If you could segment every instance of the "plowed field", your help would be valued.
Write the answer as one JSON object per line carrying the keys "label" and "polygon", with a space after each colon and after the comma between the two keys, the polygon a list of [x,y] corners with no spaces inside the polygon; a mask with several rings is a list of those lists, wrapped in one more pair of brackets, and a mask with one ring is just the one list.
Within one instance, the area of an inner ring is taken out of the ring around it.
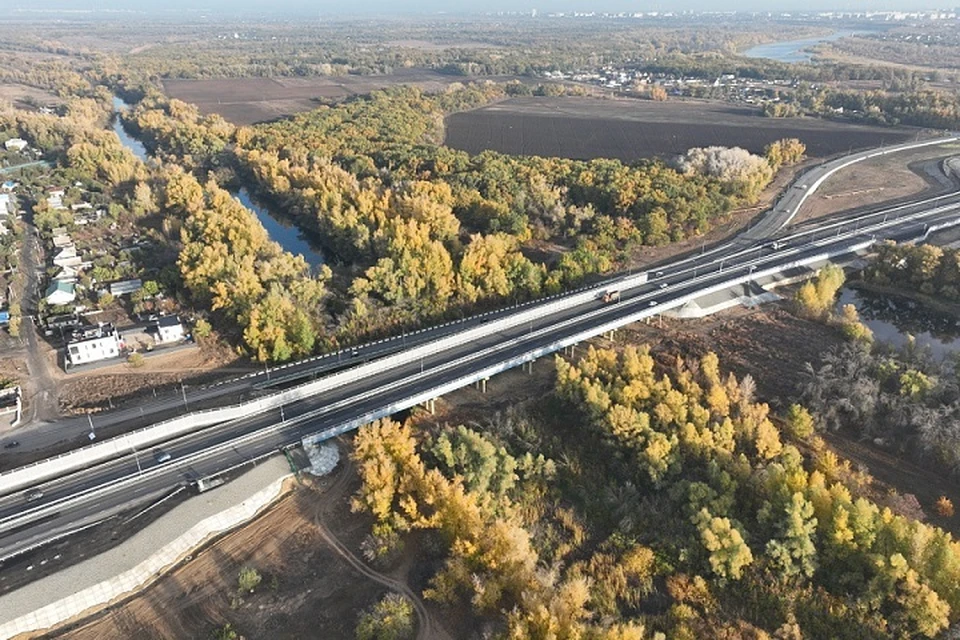
{"label": "plowed field", "polygon": [[446,120],[448,146],[475,154],[488,149],[510,154],[585,159],[604,157],[630,161],[657,156],[670,157],[694,147],[714,146],[741,147],[755,153],[762,153],[766,144],[785,137],[798,138],[807,145],[807,156],[821,158],[854,150],[898,143],[916,137],[916,129],[871,127],[809,118],[766,118],[756,109],[715,102],[691,101],[650,102],[632,99],[562,98],[516,98],[471,111],[451,115]]}

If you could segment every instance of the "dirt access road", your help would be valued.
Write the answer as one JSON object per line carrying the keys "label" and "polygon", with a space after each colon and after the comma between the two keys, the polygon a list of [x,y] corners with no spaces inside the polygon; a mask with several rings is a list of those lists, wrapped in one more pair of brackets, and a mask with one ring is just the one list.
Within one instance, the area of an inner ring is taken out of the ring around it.
{"label": "dirt access road", "polygon": [[40,339],[33,319],[37,317],[40,294],[38,272],[41,262],[41,254],[39,238],[31,213],[24,217],[25,231],[21,249],[20,267],[24,274],[24,289],[21,293],[21,307],[24,320],[21,326],[21,333],[26,346],[26,359],[30,375],[25,390],[26,413],[24,423],[53,420],[59,417],[58,406],[58,389],[57,380],[52,370],[54,365],[50,362],[49,349]]}
{"label": "dirt access road", "polygon": [[[390,590],[402,593],[413,600],[419,623],[417,640],[453,640],[441,621],[436,607],[423,602],[408,578],[415,563],[404,562],[388,572],[372,569],[359,558],[359,547],[370,528],[370,518],[350,511],[349,499],[360,483],[353,466],[345,459],[333,474],[292,492],[251,523],[219,538],[141,593],[86,620],[44,636],[74,640],[115,640],[166,638],[207,638],[228,622],[247,640],[275,640],[313,638],[353,640],[358,616]],[[243,566],[254,567],[264,578],[255,593],[237,595],[237,575]]]}

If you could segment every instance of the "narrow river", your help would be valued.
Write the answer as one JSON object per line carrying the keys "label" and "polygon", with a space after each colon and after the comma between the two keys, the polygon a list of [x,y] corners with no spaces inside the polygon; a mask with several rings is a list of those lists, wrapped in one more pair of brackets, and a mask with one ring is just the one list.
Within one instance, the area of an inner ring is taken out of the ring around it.
{"label": "narrow river", "polygon": [[[312,269],[324,263],[324,256],[317,243],[313,242],[288,218],[280,215],[271,210],[268,205],[252,196],[245,186],[238,189],[230,188],[230,193],[246,207],[252,211],[264,227],[271,239],[281,245],[284,250],[296,255],[302,255]],[[119,137],[123,145],[142,161],[147,161],[149,154],[143,143],[132,135],[124,128],[119,114],[129,108],[128,104],[116,95],[113,100],[114,111],[113,130]]]}

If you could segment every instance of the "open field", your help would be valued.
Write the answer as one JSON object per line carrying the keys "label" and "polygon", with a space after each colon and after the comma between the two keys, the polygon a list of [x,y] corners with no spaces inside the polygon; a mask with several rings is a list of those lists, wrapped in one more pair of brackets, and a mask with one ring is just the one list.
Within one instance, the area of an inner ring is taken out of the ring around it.
{"label": "open field", "polygon": [[916,137],[916,130],[870,127],[806,118],[765,119],[755,109],[714,102],[684,101],[652,102],[626,99],[560,98],[516,98],[468,112],[454,114],[447,118],[447,145],[473,154],[489,149],[511,154],[553,156],[581,159],[608,157],[629,161],[656,156],[672,156],[698,146],[739,146],[760,154],[767,144],[781,138],[795,137],[806,143],[808,156],[820,158],[859,149],[900,142]]}
{"label": "open field", "polygon": [[823,183],[816,193],[807,200],[794,220],[794,224],[843,211],[925,195],[930,196],[957,188],[941,172],[941,162],[946,157],[960,153],[960,145],[942,145],[878,157],[848,167],[834,174]]}
{"label": "open field", "polygon": [[233,124],[243,125],[268,121],[317,108],[321,101],[362,94],[400,84],[414,85],[428,91],[438,91],[455,82],[462,81],[461,77],[445,75],[429,70],[401,69],[390,75],[374,76],[360,76],[356,75],[315,77],[241,78],[189,80],[164,80],[164,88],[169,96],[197,105],[203,114],[218,113]]}
{"label": "open field", "polygon": [[60,104],[64,101],[55,94],[34,87],[13,83],[0,83],[0,103],[9,101],[15,108],[31,110],[34,105]]}

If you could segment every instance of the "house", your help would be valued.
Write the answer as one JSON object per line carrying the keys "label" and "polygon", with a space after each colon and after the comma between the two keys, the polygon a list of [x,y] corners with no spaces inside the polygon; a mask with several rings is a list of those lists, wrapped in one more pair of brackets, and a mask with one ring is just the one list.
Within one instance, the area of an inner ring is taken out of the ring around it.
{"label": "house", "polygon": [[156,342],[163,344],[181,341],[184,337],[184,328],[180,319],[178,316],[165,316],[158,319],[154,330],[157,335]]}
{"label": "house", "polygon": [[14,213],[14,204],[9,193],[0,193],[0,216],[6,216]]}
{"label": "house", "polygon": [[53,280],[46,290],[45,295],[46,302],[51,305],[62,306],[73,302],[76,298],[75,284],[65,280]]}
{"label": "house", "polygon": [[74,247],[73,240],[67,232],[58,233],[58,231],[63,228],[58,228],[54,230],[52,241],[54,248],[59,249],[63,249],[69,247]]}
{"label": "house", "polygon": [[133,279],[129,280],[119,281],[109,284],[109,292],[114,296],[118,296],[132,293],[142,289],[142,281],[139,279]]}
{"label": "house", "polygon": [[52,209],[59,210],[66,208],[61,201],[66,194],[65,189],[58,187],[47,187],[47,202]]}
{"label": "house", "polygon": [[4,146],[7,151],[22,151],[28,146],[28,142],[26,140],[19,138],[13,138],[5,141]]}
{"label": "house", "polygon": [[72,339],[67,345],[65,362],[67,366],[72,366],[119,357],[123,348],[123,343],[119,334],[111,324],[101,324],[97,326],[75,331]]}
{"label": "house", "polygon": [[68,264],[74,267],[75,260],[77,265],[80,264],[80,259],[77,254],[76,247],[72,244],[62,247],[59,252],[54,257],[52,262],[56,266],[62,267]]}
{"label": "house", "polygon": [[0,416],[11,416],[6,419],[8,426],[15,426],[19,424],[22,414],[22,395],[20,386],[15,386],[0,390]]}
{"label": "house", "polygon": [[60,280],[68,282],[76,282],[76,280],[79,275],[79,269],[74,266],[66,265],[61,268],[59,272],[54,276],[54,280]]}
{"label": "house", "polygon": [[9,193],[14,191],[20,184],[12,180],[6,180],[0,187],[1,191]]}

